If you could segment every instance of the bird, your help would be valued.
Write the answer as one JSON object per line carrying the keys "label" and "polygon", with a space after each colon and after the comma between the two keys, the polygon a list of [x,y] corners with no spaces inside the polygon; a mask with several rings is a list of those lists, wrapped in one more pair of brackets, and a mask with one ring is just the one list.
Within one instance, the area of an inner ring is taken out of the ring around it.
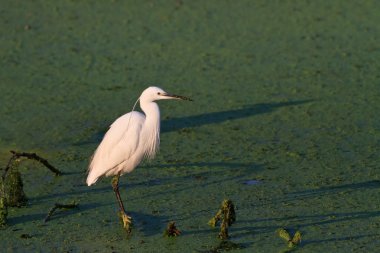
{"label": "bird", "polygon": [[[119,215],[123,223],[124,228],[129,232],[132,222],[132,218],[126,214],[124,205],[119,192],[119,179],[121,175],[132,172],[140,163],[144,159],[153,159],[158,151],[160,142],[160,112],[158,104],[154,101],[169,99],[185,100],[192,101],[190,98],[178,95],[174,95],[166,92],[158,87],[152,86],[145,89],[137,100],[131,112],[122,115],[113,122],[90,160],[86,182],[88,186],[94,185],[101,176],[113,176],[112,183],[112,187],[119,205]],[[140,101],[140,107],[144,114],[133,110],[138,101]]]}

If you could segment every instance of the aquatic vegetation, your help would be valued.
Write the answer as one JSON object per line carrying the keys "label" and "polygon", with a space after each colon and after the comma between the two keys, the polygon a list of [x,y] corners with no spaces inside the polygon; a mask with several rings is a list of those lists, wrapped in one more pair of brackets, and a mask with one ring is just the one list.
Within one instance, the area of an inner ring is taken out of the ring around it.
{"label": "aquatic vegetation", "polygon": [[176,225],[175,227],[175,223],[176,222],[172,221],[168,223],[167,227],[164,231],[164,236],[169,237],[175,237],[180,235],[181,233],[181,231],[177,229]]}
{"label": "aquatic vegetation", "polygon": [[301,243],[302,236],[300,232],[301,231],[296,231],[292,238],[289,233],[286,229],[282,228],[278,230],[278,233],[280,237],[287,241],[288,245],[289,248],[293,248]]}
{"label": "aquatic vegetation", "polygon": [[5,196],[4,198],[2,191],[1,193],[0,200],[0,227],[2,227],[6,225],[7,223],[7,218],[8,212],[6,202]]}
{"label": "aquatic vegetation", "polygon": [[220,221],[221,221],[220,226],[220,232],[218,237],[221,239],[225,240],[229,237],[228,232],[228,227],[232,225],[236,220],[236,216],[235,209],[234,205],[231,200],[224,200],[220,208],[216,214],[208,223],[211,227],[215,227],[218,223]]}

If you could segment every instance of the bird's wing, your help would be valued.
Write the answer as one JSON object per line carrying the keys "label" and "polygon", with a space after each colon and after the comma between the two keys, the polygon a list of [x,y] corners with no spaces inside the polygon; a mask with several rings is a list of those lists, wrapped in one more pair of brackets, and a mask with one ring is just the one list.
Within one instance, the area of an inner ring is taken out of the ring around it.
{"label": "bird's wing", "polygon": [[89,168],[89,174],[87,180],[87,184],[93,184],[101,176],[133,155],[137,148],[138,147],[140,131],[145,120],[145,116],[141,113],[133,111],[122,116],[115,120],[115,121],[105,135],[102,141],[99,145],[92,158]]}

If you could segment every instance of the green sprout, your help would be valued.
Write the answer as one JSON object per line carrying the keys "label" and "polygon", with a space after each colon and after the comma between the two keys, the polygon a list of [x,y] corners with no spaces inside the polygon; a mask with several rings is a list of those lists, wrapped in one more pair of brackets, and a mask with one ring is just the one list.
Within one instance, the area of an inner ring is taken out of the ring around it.
{"label": "green sprout", "polygon": [[231,200],[224,200],[220,208],[216,214],[208,223],[211,227],[215,227],[218,223],[220,221],[221,221],[220,228],[220,232],[218,237],[223,240],[228,239],[229,235],[228,234],[228,227],[232,225],[236,220],[236,217],[235,208]]}
{"label": "green sprout", "polygon": [[287,241],[288,245],[289,248],[293,248],[297,246],[301,243],[302,237],[302,236],[300,231],[296,231],[293,237],[291,237],[288,231],[283,228],[282,228],[278,230],[278,232],[280,237]]}

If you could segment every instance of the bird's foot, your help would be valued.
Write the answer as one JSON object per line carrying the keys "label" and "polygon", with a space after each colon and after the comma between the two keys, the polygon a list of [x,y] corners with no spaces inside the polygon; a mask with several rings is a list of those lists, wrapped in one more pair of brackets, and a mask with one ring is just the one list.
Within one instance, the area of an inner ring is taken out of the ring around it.
{"label": "bird's foot", "polygon": [[123,222],[123,226],[125,230],[129,233],[131,232],[132,226],[132,218],[125,213],[126,212],[120,211],[119,214],[119,216],[122,222]]}

